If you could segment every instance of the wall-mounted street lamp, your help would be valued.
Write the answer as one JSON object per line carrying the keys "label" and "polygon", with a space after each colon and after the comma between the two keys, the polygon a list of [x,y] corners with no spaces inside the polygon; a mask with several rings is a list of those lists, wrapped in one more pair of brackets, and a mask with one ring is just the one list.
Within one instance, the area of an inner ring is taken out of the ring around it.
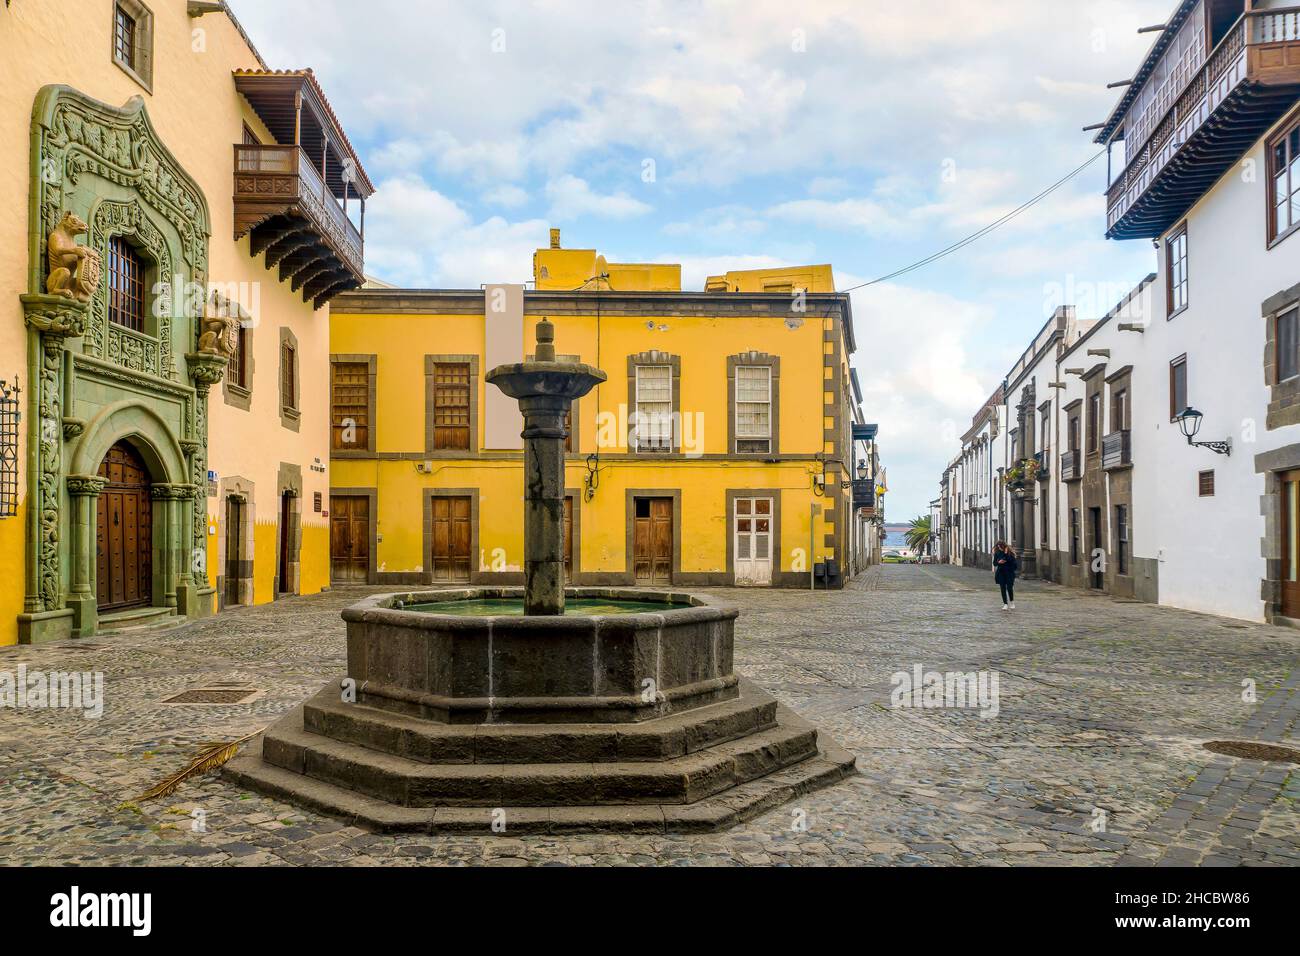
{"label": "wall-mounted street lamp", "polygon": [[857,479],[865,481],[868,477],[868,464],[864,461],[859,461],[857,465]]}
{"label": "wall-mounted street lamp", "polygon": [[1218,454],[1231,456],[1232,450],[1231,437],[1223,441],[1205,442],[1195,441],[1203,423],[1204,414],[1192,407],[1188,407],[1177,416],[1177,421],[1190,446],[1195,447],[1206,448]]}

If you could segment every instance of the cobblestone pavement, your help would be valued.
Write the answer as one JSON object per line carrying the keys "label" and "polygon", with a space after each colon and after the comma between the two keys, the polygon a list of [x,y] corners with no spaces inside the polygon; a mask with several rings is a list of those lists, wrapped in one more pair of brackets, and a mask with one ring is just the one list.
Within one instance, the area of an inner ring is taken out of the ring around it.
{"label": "cobblestone pavement", "polygon": [[[1276,741],[1296,747],[1300,633],[1136,604],[1032,582],[1023,583],[1018,611],[1002,613],[988,572],[938,567],[885,567],[866,575],[843,593],[724,592],[745,609],[737,635],[737,667],[859,756],[860,776],[722,834],[705,836],[436,837],[375,835],[252,793],[215,776],[199,777],[165,800],[139,804],[132,797],[180,767],[205,743],[231,740],[266,725],[344,671],[344,631],[337,612],[367,591],[340,592],[239,611],[180,629],[0,651],[0,671],[103,671],[107,701],[102,720],[54,710],[0,710],[0,843],[6,864],[224,865],[565,864],[1293,865],[1300,864],[1300,765],[1217,756],[1201,747],[1209,740]],[[917,666],[936,671],[995,671],[999,675],[1000,711],[987,719],[974,709],[892,709],[891,675]],[[161,700],[182,690],[218,684],[254,687],[261,696],[242,705],[176,705]],[[1243,681],[1254,681],[1258,702],[1243,700]],[[192,832],[195,810],[205,816],[206,832]]]}

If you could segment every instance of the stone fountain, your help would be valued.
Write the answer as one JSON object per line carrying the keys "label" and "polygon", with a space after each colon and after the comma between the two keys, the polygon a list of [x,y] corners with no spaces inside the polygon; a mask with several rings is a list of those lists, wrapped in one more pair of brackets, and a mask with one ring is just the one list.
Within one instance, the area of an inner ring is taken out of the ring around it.
{"label": "stone fountain", "polygon": [[544,319],[537,327],[536,360],[494,369],[486,380],[519,402],[524,418],[525,588],[478,587],[373,596],[345,610],[349,673],[279,720],[224,769],[238,783],[379,831],[524,833],[592,832],[695,832],[720,830],[854,773],[854,758],[732,670],[736,609],[704,596],[636,589],[563,587],[564,424],[572,403],[607,379],[598,368],[556,361],[553,325]]}

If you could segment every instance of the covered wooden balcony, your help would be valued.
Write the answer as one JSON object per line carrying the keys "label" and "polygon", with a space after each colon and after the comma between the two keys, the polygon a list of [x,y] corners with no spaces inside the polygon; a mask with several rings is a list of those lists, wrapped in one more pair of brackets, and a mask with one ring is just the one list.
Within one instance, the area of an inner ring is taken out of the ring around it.
{"label": "covered wooden balcony", "polygon": [[237,240],[249,235],[252,256],[265,255],[267,268],[279,270],[279,278],[319,309],[341,292],[360,287],[364,281],[364,242],[365,202],[375,191],[311,71],[276,72],[240,71],[235,74],[236,86],[276,140],[273,144],[248,141],[234,146],[234,232]]}
{"label": "covered wooden balcony", "polygon": [[1174,225],[1296,101],[1300,91],[1300,6],[1249,11],[1210,35],[1218,41],[1206,55],[1195,50],[1169,66],[1167,79],[1140,115],[1118,114],[1105,125],[1097,141],[1108,144],[1125,139],[1126,163],[1108,190],[1107,237],[1116,239],[1157,238]]}

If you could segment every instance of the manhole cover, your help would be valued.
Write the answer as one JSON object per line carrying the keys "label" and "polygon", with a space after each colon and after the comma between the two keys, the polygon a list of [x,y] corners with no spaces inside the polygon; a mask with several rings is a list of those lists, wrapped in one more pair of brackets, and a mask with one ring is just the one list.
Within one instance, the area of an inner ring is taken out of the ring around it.
{"label": "manhole cover", "polygon": [[222,688],[200,688],[185,691],[164,699],[162,703],[171,704],[236,704],[248,702],[259,695],[258,691],[245,688],[238,689]]}
{"label": "manhole cover", "polygon": [[1300,751],[1278,746],[1249,742],[1223,741],[1214,741],[1204,744],[1204,749],[1219,754],[1241,758],[1272,762],[1288,762],[1300,764]]}

